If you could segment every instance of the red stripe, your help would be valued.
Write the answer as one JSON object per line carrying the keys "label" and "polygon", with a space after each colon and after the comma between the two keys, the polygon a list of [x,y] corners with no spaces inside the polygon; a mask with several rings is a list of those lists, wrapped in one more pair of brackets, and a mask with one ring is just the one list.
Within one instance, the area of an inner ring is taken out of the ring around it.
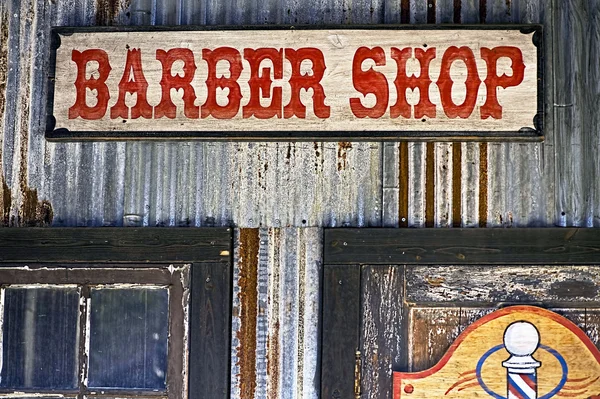
{"label": "red stripe", "polygon": [[532,390],[537,391],[537,386],[536,381],[532,378],[533,374],[519,374],[519,375],[522,379]]}
{"label": "red stripe", "polygon": [[513,387],[513,386],[509,384],[508,388],[509,388],[510,393],[515,397],[519,399],[529,399],[524,397]]}

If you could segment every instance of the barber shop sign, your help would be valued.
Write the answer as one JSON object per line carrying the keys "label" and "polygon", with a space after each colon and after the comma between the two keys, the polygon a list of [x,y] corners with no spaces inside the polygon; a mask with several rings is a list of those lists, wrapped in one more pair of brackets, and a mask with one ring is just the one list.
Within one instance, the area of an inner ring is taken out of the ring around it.
{"label": "barber shop sign", "polygon": [[540,26],[467,27],[461,26],[410,27],[406,26],[380,26],[367,28],[280,29],[142,30],[60,28],[53,31],[54,48],[50,86],[47,138],[51,140],[116,139],[367,139],[388,138],[418,140],[540,140],[543,136],[543,78],[541,57],[542,35]]}

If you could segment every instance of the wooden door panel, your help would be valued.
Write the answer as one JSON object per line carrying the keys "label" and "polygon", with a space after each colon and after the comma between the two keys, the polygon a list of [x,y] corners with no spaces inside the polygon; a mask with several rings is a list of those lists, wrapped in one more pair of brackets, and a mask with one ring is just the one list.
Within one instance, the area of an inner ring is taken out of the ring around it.
{"label": "wooden door panel", "polygon": [[489,313],[509,304],[532,304],[548,308],[564,316],[575,323],[592,338],[597,345],[600,332],[600,302],[595,294],[599,284],[594,277],[600,275],[600,266],[434,266],[369,265],[361,267],[361,296],[360,349],[362,362],[361,367],[361,398],[378,399],[391,399],[392,371],[420,371],[434,366],[441,358],[461,332],[474,322]]}
{"label": "wooden door panel", "polygon": [[390,398],[392,390],[391,379],[393,370],[407,368],[407,358],[404,346],[407,338],[405,330],[406,320],[406,315],[404,303],[404,267],[393,266],[363,266],[361,272],[361,299],[362,309],[361,338],[362,374],[370,377],[364,379],[361,388],[364,393],[363,397],[383,397]]}
{"label": "wooden door panel", "polygon": [[448,342],[452,342],[460,334],[461,328],[461,313],[460,308],[423,308],[415,307],[410,310],[409,340],[408,343],[409,371],[415,371],[427,369],[435,364],[447,350],[449,346]]}
{"label": "wooden door panel", "polygon": [[[547,308],[560,314],[577,324],[600,348],[600,229],[327,229],[324,234],[323,347],[322,352],[321,397],[325,399],[354,398],[391,399],[392,371],[419,371],[435,365],[460,333],[477,320],[491,312],[510,305],[524,304]],[[357,347],[360,352],[360,367],[354,356]],[[360,381],[360,394],[354,389],[356,380]],[[339,285],[340,277],[347,274],[343,279],[344,286]]]}

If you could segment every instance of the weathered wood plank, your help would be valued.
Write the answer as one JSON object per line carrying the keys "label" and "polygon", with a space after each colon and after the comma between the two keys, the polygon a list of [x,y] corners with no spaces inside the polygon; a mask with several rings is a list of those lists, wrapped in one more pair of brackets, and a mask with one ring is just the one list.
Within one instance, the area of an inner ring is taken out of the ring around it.
{"label": "weathered wood plank", "polygon": [[460,309],[456,308],[412,308],[410,313],[409,360],[409,371],[419,371],[424,370],[436,364],[458,336],[461,330],[460,317]]}
{"label": "weathered wood plank", "polygon": [[60,262],[79,263],[92,262],[96,263],[113,262],[227,262],[231,255],[231,228],[207,228],[193,229],[175,228],[171,229],[149,228],[142,229],[124,228],[35,228],[5,229],[0,229],[0,262]]}
{"label": "weathered wood plank", "polygon": [[362,270],[362,329],[361,333],[362,377],[361,389],[370,399],[387,399],[391,397],[392,391],[392,370],[406,370],[408,360],[407,347],[406,310],[403,302],[404,268],[396,266],[365,266]]}
{"label": "weathered wood plank", "polygon": [[554,228],[501,229],[384,229],[325,229],[324,258],[326,264],[520,264],[555,264],[559,263],[588,264],[597,264],[600,259],[600,229]]}
{"label": "weathered wood plank", "polygon": [[230,366],[230,350],[231,338],[230,334],[231,312],[231,267],[226,267],[220,263],[196,264],[192,266],[192,278],[190,308],[190,353],[194,355],[190,362],[190,368],[189,387],[190,397],[207,398],[227,398],[229,394]]}
{"label": "weathered wood plank", "polygon": [[354,398],[355,351],[359,348],[360,320],[360,268],[356,266],[347,267],[335,266],[324,266],[323,318],[322,357],[321,382],[321,398]]}
{"label": "weathered wood plank", "polygon": [[406,300],[410,303],[424,304],[429,303],[479,304],[520,303],[558,304],[563,303],[573,305],[598,302],[597,295],[600,290],[600,282],[597,278],[600,274],[600,266],[503,266],[411,266],[407,268],[406,289]]}

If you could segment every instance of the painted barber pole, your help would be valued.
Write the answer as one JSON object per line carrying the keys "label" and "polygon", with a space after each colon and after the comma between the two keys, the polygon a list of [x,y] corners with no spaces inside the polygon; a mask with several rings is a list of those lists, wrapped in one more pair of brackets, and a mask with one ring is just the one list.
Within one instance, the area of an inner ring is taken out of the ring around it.
{"label": "painted barber pole", "polygon": [[537,370],[542,364],[531,356],[538,348],[540,341],[540,337],[539,333],[533,324],[523,321],[512,323],[506,330],[504,336],[504,346],[511,356],[510,358],[501,364],[507,369],[507,399],[537,399]]}
{"label": "painted barber pole", "polygon": [[581,329],[565,318],[551,311],[531,306],[513,306],[498,310],[485,316],[466,328],[436,365],[429,369],[415,372],[404,372],[398,371],[393,373],[393,399],[460,399],[469,398],[523,399],[600,399],[600,351]]}

